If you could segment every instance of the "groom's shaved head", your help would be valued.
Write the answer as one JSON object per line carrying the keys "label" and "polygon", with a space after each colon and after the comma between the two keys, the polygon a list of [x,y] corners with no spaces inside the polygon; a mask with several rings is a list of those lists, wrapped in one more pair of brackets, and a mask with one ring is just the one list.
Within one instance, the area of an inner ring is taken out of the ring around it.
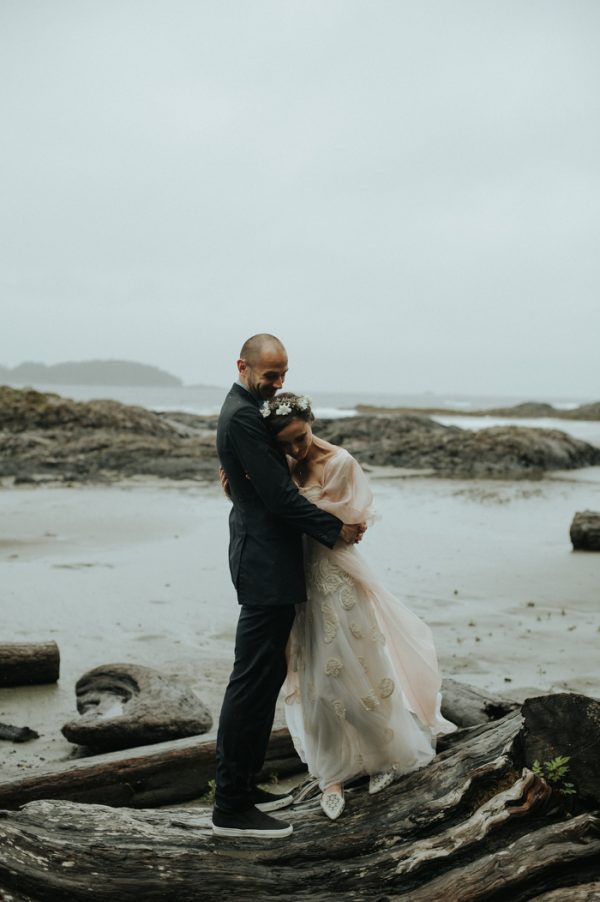
{"label": "groom's shaved head", "polygon": [[282,388],[288,369],[288,362],[287,353],[281,341],[271,334],[263,333],[252,336],[243,344],[237,364],[240,381],[257,399],[269,400]]}
{"label": "groom's shaved head", "polygon": [[258,360],[267,353],[272,353],[285,354],[285,348],[282,342],[276,336],[266,333],[261,333],[251,337],[245,341],[240,352],[240,359],[244,360],[251,366],[255,366]]}

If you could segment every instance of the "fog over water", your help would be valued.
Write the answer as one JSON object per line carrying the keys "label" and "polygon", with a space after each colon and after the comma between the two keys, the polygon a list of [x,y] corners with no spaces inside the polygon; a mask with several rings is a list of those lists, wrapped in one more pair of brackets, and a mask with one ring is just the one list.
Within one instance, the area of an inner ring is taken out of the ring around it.
{"label": "fog over water", "polygon": [[265,330],[281,335],[290,353],[290,385],[308,391],[419,395],[430,390],[440,398],[479,395],[573,401],[600,397],[600,91],[600,5],[592,0],[457,0],[305,1],[124,0],[102,3],[85,0],[4,0],[0,7],[0,109],[4,129],[0,153],[0,294],[2,309],[0,364],[118,358],[157,364],[188,382],[228,386],[239,347],[248,335]]}

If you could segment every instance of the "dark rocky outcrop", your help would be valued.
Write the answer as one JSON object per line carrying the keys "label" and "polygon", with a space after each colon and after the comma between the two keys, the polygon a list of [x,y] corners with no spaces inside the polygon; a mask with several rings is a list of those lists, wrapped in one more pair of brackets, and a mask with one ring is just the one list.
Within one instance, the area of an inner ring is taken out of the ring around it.
{"label": "dark rocky outcrop", "polygon": [[600,512],[586,511],[582,511],[575,514],[570,527],[570,537],[574,550],[595,551],[600,551]]}
{"label": "dark rocky outcrop", "polygon": [[104,752],[150,744],[202,734],[212,728],[212,717],[205,705],[189,688],[149,667],[127,664],[106,664],[85,673],[76,683],[77,708],[81,716],[63,726],[62,733],[71,742]]}
{"label": "dark rocky outcrop", "polygon": [[566,409],[556,408],[549,403],[533,401],[526,401],[513,406],[478,409],[454,409],[447,407],[431,407],[423,408],[401,407],[387,407],[375,405],[356,404],[356,409],[359,414],[379,414],[383,415],[400,414],[413,414],[431,416],[489,417],[512,418],[525,418],[529,419],[546,418],[573,420],[600,420],[600,401],[580,405],[572,409]]}
{"label": "dark rocky outcrop", "polygon": [[137,475],[149,475],[177,479],[216,479],[217,466],[213,428],[203,425],[216,418],[198,418],[193,427],[186,415],[160,415],[146,409],[109,400],[76,402],[54,394],[41,393],[33,390],[19,390],[0,386],[0,476],[15,476],[22,482],[49,475],[65,481],[99,481]]}
{"label": "dark rocky outcrop", "polygon": [[389,417],[369,416],[323,421],[318,422],[318,435],[336,444],[342,445],[363,464],[434,470],[440,475],[456,477],[512,478],[541,476],[547,470],[571,469],[600,464],[600,449],[557,430],[538,429],[509,426],[499,426],[478,430],[467,430],[443,426],[429,419],[412,414]]}
{"label": "dark rocky outcrop", "polygon": [[[22,484],[52,478],[68,481],[99,481],[139,475],[216,481],[218,466],[215,447],[216,417],[177,412],[159,413],[109,400],[75,402],[54,394],[0,387],[0,476],[12,476]],[[475,431],[444,426],[419,413],[386,416],[368,415],[316,422],[317,434],[347,448],[362,464],[426,470],[440,476],[498,478],[538,477],[548,470],[576,468],[600,464],[600,449],[560,431],[504,426]]]}

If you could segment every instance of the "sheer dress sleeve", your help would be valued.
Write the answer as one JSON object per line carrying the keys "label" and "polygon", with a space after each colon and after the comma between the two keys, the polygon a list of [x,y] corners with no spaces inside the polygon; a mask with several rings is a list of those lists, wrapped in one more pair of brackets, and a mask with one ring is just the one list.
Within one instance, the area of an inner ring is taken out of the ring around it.
{"label": "sheer dress sleeve", "polygon": [[326,462],[323,473],[323,490],[318,502],[318,506],[339,518],[343,523],[350,524],[365,522],[370,525],[375,521],[376,515],[373,505],[373,496],[367,478],[356,460],[344,449],[340,449]]}

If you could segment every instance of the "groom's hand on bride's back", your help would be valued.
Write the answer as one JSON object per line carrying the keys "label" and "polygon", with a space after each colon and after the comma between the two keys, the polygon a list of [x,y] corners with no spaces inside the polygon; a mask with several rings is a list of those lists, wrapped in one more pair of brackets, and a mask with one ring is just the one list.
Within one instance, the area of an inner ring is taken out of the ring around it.
{"label": "groom's hand on bride's back", "polygon": [[367,528],[366,523],[362,523],[360,524],[344,524],[340,532],[340,538],[348,544],[355,544],[360,542]]}

